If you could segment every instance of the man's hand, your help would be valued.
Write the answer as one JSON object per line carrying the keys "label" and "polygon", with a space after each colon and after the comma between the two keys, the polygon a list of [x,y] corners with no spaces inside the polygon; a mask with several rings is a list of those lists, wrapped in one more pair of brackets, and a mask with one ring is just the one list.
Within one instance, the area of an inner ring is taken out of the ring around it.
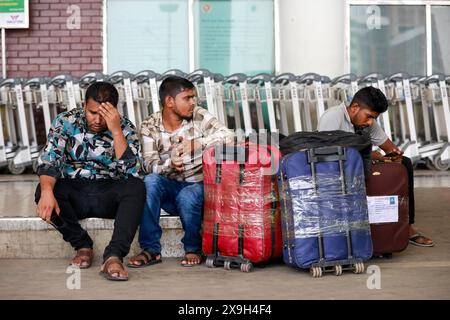
{"label": "man's hand", "polygon": [[402,160],[402,155],[395,155],[391,154],[384,156],[381,153],[377,151],[372,151],[372,159],[383,161],[392,162],[401,162]]}
{"label": "man's hand", "polygon": [[110,130],[113,135],[118,135],[116,134],[122,133],[122,129],[120,125],[120,115],[117,109],[109,102],[105,102],[107,103],[101,103],[99,108],[99,112],[101,116],[105,119],[108,129]]}
{"label": "man's hand", "polygon": [[41,191],[41,196],[36,211],[39,217],[44,220],[48,223],[50,223],[50,221],[53,210],[55,210],[58,216],[60,213],[60,209],[56,199],[52,191]]}
{"label": "man's hand", "polygon": [[[182,172],[184,171],[184,167],[182,154],[183,150],[183,146],[180,142],[180,144],[174,145],[174,146],[171,153],[171,166],[178,172]],[[180,140],[181,142],[181,137]]]}

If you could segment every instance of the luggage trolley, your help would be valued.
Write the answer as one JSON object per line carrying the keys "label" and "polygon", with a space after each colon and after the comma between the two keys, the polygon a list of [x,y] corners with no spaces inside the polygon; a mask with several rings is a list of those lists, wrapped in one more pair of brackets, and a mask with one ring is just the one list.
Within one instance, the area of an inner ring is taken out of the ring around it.
{"label": "luggage trolley", "polygon": [[271,80],[273,76],[262,73],[254,76],[248,79],[248,99],[252,125],[252,128],[261,132],[261,130],[268,130],[271,132],[278,132],[279,113],[277,117],[274,105],[275,105]]}
{"label": "luggage trolley", "polygon": [[399,143],[406,156],[410,157],[413,163],[417,162],[420,158],[417,139],[416,126],[410,83],[410,75],[403,73],[397,73],[390,76],[388,80],[390,84],[388,88],[390,92],[390,101],[392,105],[397,106],[397,108],[391,108],[391,112],[390,117],[393,122],[393,134],[395,143]]}
{"label": "luggage trolley", "polygon": [[36,172],[37,166],[37,160],[40,151],[46,143],[46,136],[50,129],[52,118],[51,118],[47,84],[48,79],[44,78],[34,78],[27,81],[24,86],[24,104],[26,115],[28,133],[30,140],[31,163],[28,161],[22,162],[20,159],[15,162],[15,166],[28,166],[31,164],[34,171]]}
{"label": "luggage trolley", "polygon": [[279,125],[282,134],[288,136],[290,133],[302,131],[303,126],[302,119],[304,119],[304,115],[302,115],[302,110],[300,105],[298,84],[297,83],[297,77],[291,73],[284,73],[274,78],[273,82],[278,96],[281,119],[283,119]]}
{"label": "luggage trolley", "polygon": [[424,113],[428,113],[430,122],[425,124],[425,127],[429,126],[432,140],[428,145],[425,145],[418,150],[423,158],[428,158],[428,166],[432,163],[437,170],[444,171],[450,167],[450,146],[449,142],[450,132],[450,113],[447,88],[444,75],[440,74],[436,74],[429,77],[424,80],[423,95],[427,109]]}
{"label": "luggage trolley", "polygon": [[132,91],[131,80],[133,75],[126,71],[118,71],[108,76],[107,81],[111,82],[115,86],[119,93],[119,101],[117,107],[121,115],[125,116],[129,120],[136,126],[139,126],[136,122],[136,108],[134,104]]}
{"label": "luggage trolley", "polygon": [[305,108],[307,115],[307,131],[311,131],[316,130],[318,122],[321,116],[325,111],[325,106],[323,96],[322,82],[322,77],[315,73],[308,73],[303,75],[298,78],[298,82],[307,86],[304,88],[305,96]]}
{"label": "luggage trolley", "polygon": [[64,109],[71,110],[78,107],[77,103],[77,99],[75,98],[74,79],[71,75],[59,75],[52,78],[49,82],[49,103],[55,103],[55,105],[59,105],[59,110]]}
{"label": "luggage trolley", "polygon": [[216,105],[217,115],[218,118],[221,123],[228,127],[228,123],[226,113],[226,108],[224,104],[224,90],[223,86],[224,76],[221,74],[215,73],[217,74],[213,74],[214,88],[214,93]]}
{"label": "luggage trolley", "polygon": [[13,159],[19,148],[17,126],[18,126],[16,112],[17,107],[14,103],[13,95],[15,94],[14,89],[14,85],[16,81],[14,78],[9,78],[1,81],[0,84],[0,167],[8,167],[9,171],[13,171],[18,174],[22,173],[25,168],[16,168],[13,164]]}
{"label": "luggage trolley", "polygon": [[98,81],[103,81],[106,77],[103,73],[97,72],[89,72],[80,77],[78,86],[80,87],[80,97],[82,102],[82,106],[85,101],[85,93],[88,87],[92,84]]}
{"label": "luggage trolley", "polygon": [[347,74],[335,78],[330,82],[331,90],[330,95],[331,95],[330,99],[331,103],[336,104],[336,105],[344,102],[345,106],[349,106],[354,96],[359,89],[358,86],[357,76],[351,73]]}
{"label": "luggage trolley", "polygon": [[208,70],[204,69],[199,69],[194,71],[188,75],[188,79],[196,85],[198,99],[199,99],[198,103],[216,117],[218,117],[217,109],[215,103],[215,89],[214,78],[212,74]]}
{"label": "luggage trolley", "polygon": [[224,79],[223,83],[224,85],[224,100],[226,107],[229,128],[237,130],[244,131],[246,136],[252,132],[252,126],[247,93],[247,75],[240,73],[235,73]]}
{"label": "luggage trolley", "polygon": [[[389,98],[387,95],[385,81],[385,76],[381,74],[376,73],[372,73],[363,77],[359,80],[359,84],[364,87],[367,86],[372,86],[381,90],[388,100]],[[392,140],[392,133],[390,121],[389,116],[389,111],[381,114],[378,118],[378,122],[388,137],[388,138]]]}
{"label": "luggage trolley", "polygon": [[3,81],[2,85],[6,86],[7,90],[9,106],[12,109],[8,116],[10,125],[12,124],[11,128],[15,130],[10,131],[14,145],[16,147],[12,158],[9,159],[8,166],[9,171],[13,174],[22,174],[25,170],[27,165],[31,165],[32,159],[29,133],[28,128],[27,114],[25,108],[22,84],[24,80],[17,78],[13,78],[11,79],[7,79]]}
{"label": "luggage trolley", "polygon": [[137,73],[132,79],[132,84],[137,86],[136,90],[133,89],[134,100],[139,104],[138,108],[140,111],[141,121],[145,119],[150,115],[161,110],[160,105],[159,99],[157,82],[158,74],[150,70],[144,70]]}

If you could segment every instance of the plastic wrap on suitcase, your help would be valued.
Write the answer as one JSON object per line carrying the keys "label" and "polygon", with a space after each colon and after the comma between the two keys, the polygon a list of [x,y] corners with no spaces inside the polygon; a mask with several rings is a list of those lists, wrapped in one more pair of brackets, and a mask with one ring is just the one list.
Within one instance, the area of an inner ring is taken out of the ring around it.
{"label": "plastic wrap on suitcase", "polygon": [[203,251],[207,254],[213,254],[228,257],[240,257],[246,259],[250,262],[262,262],[282,255],[280,209],[276,171],[272,168],[272,164],[279,162],[280,156],[278,149],[268,146],[259,145],[247,142],[241,145],[235,146],[218,145],[205,151],[203,161],[205,206],[204,210],[203,233]]}
{"label": "plastic wrap on suitcase", "polygon": [[329,147],[327,148],[318,148],[289,154],[282,159],[279,176],[281,189],[283,248],[283,257],[286,264],[296,267],[307,268],[320,263],[325,267],[329,261],[332,266],[333,261],[350,265],[369,259],[372,254],[372,248],[365,187],[365,180],[362,160],[360,154],[354,148]]}

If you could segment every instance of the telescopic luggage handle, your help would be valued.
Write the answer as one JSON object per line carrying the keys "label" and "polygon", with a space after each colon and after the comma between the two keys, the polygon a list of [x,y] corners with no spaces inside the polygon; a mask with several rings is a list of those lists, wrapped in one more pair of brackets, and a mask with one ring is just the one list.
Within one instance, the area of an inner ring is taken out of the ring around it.
{"label": "telescopic luggage handle", "polygon": [[341,161],[346,160],[346,155],[345,148],[338,146],[329,146],[325,147],[321,147],[308,149],[307,152],[308,163],[319,162],[324,162]]}

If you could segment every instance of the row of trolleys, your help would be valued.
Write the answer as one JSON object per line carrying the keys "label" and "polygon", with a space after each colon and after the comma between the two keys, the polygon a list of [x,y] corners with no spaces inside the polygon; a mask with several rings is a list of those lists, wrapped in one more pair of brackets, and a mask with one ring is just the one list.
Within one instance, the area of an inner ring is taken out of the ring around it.
{"label": "row of trolleys", "polygon": [[390,105],[389,112],[382,114],[378,121],[391,140],[402,148],[415,164],[423,161],[430,169],[447,170],[450,166],[450,111],[449,106],[450,76],[438,74],[427,77],[411,76],[405,73],[397,73],[388,77],[374,72],[361,78],[349,73],[332,79],[313,73],[297,76],[288,72],[277,76],[262,74],[250,77],[240,72],[226,77],[201,68],[189,74],[173,69],[160,74],[147,70],[132,74],[126,71],[118,71],[108,76],[94,71],[78,78],[67,75],[60,75],[53,78],[35,78],[31,79],[9,78],[0,80],[0,168],[5,167],[13,174],[22,174],[28,165],[36,169],[38,155],[45,142],[52,121],[58,113],[82,106],[85,91],[90,84],[96,81],[109,81],[115,85],[119,93],[119,111],[137,126],[152,113],[161,109],[158,93],[159,85],[166,76],[175,75],[187,78],[197,86],[198,104],[206,108],[230,128],[247,135],[253,132],[278,132],[286,136],[294,132],[315,130],[319,118],[328,108],[341,103],[348,105],[356,92],[365,85],[379,88],[387,97]]}

